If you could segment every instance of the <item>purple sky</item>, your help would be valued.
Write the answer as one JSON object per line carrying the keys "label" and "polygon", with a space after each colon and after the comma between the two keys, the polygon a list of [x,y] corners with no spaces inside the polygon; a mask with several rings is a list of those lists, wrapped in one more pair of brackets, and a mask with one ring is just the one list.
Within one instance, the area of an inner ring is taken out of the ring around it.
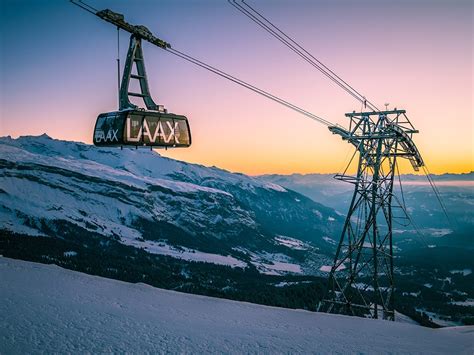
{"label": "purple sky", "polygon": [[[415,139],[432,173],[474,171],[473,148],[473,6],[471,1],[387,1],[248,1],[304,46],[319,59],[380,107],[387,101],[391,107],[404,108],[419,132]],[[116,76],[116,32],[114,27],[64,1],[20,1],[2,0],[0,15],[0,135],[14,136],[46,133],[55,138],[91,142],[94,123],[98,113],[117,109]],[[340,171],[352,149],[321,125],[147,44],[144,50],[153,98],[174,113],[188,115],[193,133],[193,147],[181,150],[169,150],[163,154],[183,160],[249,173],[332,172]],[[174,47],[336,123],[345,125],[344,113],[360,109],[360,104],[224,1],[87,1],[98,9],[108,8],[125,14],[128,22],[145,25]],[[121,55],[123,63],[129,36],[121,32]]]}

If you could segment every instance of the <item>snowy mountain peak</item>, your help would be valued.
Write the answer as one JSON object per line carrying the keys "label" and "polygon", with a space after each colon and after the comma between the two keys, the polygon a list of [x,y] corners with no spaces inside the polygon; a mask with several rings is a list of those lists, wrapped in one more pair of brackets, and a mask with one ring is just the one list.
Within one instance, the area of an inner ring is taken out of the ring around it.
{"label": "snowy mountain peak", "polygon": [[87,233],[115,239],[126,245],[146,250],[151,253],[168,255],[189,260],[206,261],[241,267],[252,264],[267,273],[304,272],[294,259],[294,250],[278,241],[276,236],[285,236],[312,243],[313,247],[300,250],[300,254],[329,249],[322,237],[339,229],[341,218],[336,212],[280,185],[244,175],[166,158],[148,149],[99,148],[82,143],[57,140],[45,135],[16,138],[0,137],[0,187],[0,216],[4,230],[17,233],[75,238],[76,233]]}

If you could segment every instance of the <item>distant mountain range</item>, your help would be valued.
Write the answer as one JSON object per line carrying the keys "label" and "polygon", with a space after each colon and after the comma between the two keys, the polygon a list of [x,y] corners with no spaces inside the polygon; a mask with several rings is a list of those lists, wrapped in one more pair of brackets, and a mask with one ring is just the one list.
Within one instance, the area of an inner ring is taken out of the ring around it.
{"label": "distant mountain range", "polygon": [[[266,179],[281,178],[288,178],[289,180],[300,181],[300,182],[305,181],[319,182],[320,183],[334,178],[335,173],[327,174],[312,173],[306,174],[295,173],[293,174],[266,174],[258,176]],[[466,173],[453,173],[433,174],[429,175],[436,181],[474,181],[474,171]],[[422,174],[401,174],[401,178],[405,181],[426,181],[426,176]]]}
{"label": "distant mountain range", "polygon": [[[461,173],[457,174],[453,173],[435,174],[430,175],[436,183],[436,181],[470,181],[474,182],[474,172],[472,171],[468,173]],[[401,179],[408,181],[426,181],[426,177],[423,175],[403,174]]]}
{"label": "distant mountain range", "polygon": [[[463,231],[474,229],[474,172],[462,174],[451,174],[431,175],[439,190],[442,202],[445,206],[450,220],[446,216],[430,185],[426,176],[409,174],[401,175],[400,180],[397,178],[394,185],[394,193],[398,196],[400,201],[405,200],[406,209],[419,228],[426,230],[427,234],[447,234],[455,229]],[[274,183],[298,192],[312,199],[335,209],[341,214],[345,214],[349,205],[353,190],[353,185],[335,179],[333,174],[303,174],[280,175],[262,175],[258,178],[269,183]],[[413,226],[402,227],[394,225],[398,231],[405,231],[410,228],[413,230]]]}

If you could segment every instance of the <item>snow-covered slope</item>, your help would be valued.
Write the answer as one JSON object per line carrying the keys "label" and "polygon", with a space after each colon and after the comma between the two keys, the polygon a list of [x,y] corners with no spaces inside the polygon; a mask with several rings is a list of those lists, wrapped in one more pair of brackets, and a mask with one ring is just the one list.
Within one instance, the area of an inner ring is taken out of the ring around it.
{"label": "snow-covered slope", "polygon": [[[322,238],[338,233],[342,220],[335,211],[281,186],[244,175],[165,158],[153,151],[142,149],[99,148],[81,143],[55,140],[44,135],[15,138],[0,137],[0,229],[23,234],[52,236],[77,241],[77,236],[92,233],[116,240],[123,244],[144,249],[151,253],[167,255],[187,260],[204,261],[236,267],[245,267],[252,264],[265,273],[303,272],[300,265],[305,257],[294,261],[294,248],[286,241],[303,240],[304,248],[299,247],[298,254],[328,253],[333,247]],[[315,257],[311,255],[311,267],[304,267],[317,273],[320,265],[313,265]]]}
{"label": "snow-covered slope", "polygon": [[474,350],[474,327],[431,329],[409,324],[283,309],[180,293],[158,289],[142,284],[131,284],[70,271],[58,267],[15,260],[0,257],[0,353],[121,353],[298,353],[307,354],[311,353],[436,354],[472,354]]}

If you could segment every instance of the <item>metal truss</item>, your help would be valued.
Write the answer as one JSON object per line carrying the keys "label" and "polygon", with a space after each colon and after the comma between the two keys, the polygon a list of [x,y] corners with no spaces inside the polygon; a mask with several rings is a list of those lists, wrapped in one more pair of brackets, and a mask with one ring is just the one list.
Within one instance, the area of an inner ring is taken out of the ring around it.
{"label": "metal truss", "polygon": [[392,222],[394,218],[394,206],[394,196],[393,192],[394,178],[397,168],[397,158],[408,158],[415,170],[424,165],[423,161],[412,140],[412,135],[417,132],[411,124],[404,110],[394,110],[390,111],[351,113],[345,114],[350,120],[349,131],[337,126],[328,127],[332,132],[341,136],[356,147],[359,161],[356,175],[338,174],[334,178],[354,184],[354,192],[330,273],[326,295],[319,307],[320,311],[394,320],[395,315],[394,298],[394,266],[392,236]]}

